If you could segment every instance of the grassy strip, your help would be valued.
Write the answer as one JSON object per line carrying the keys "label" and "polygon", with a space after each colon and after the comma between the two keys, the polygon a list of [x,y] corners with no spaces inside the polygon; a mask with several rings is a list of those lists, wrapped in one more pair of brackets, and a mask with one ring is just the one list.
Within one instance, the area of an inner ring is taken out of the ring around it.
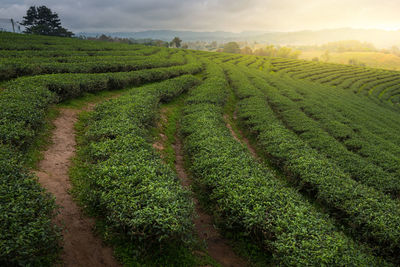
{"label": "grassy strip", "polygon": [[[175,139],[177,131],[177,125],[180,117],[181,111],[184,105],[184,101],[187,95],[182,95],[177,97],[168,103],[162,103],[160,106],[160,113],[162,113],[161,118],[158,119],[158,123],[159,127],[155,128],[153,132],[153,136],[155,137],[155,142],[163,143],[164,149],[160,152],[164,161],[169,165],[171,169],[175,170],[175,159],[176,157],[174,147]],[[165,141],[160,137],[160,133],[161,134],[165,135]],[[165,117],[165,120],[161,119]]]}

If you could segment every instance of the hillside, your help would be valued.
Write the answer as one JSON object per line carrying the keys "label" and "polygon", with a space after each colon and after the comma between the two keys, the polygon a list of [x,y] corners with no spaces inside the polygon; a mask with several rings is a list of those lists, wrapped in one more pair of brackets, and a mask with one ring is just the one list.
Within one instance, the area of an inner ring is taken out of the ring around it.
{"label": "hillside", "polygon": [[289,59],[207,52],[18,34],[0,33],[0,253],[0,266],[47,266],[80,264],[106,266],[270,266],[395,266],[400,264],[400,138],[398,134],[400,127],[400,72],[381,69]]}
{"label": "hillside", "polygon": [[[352,60],[359,64],[363,64],[367,66],[375,68],[379,68],[391,70],[400,70],[400,57],[396,55],[391,54],[387,54],[380,52],[344,52],[336,53],[334,52],[329,54],[329,63],[348,64]],[[312,60],[316,57],[320,57],[326,52],[322,51],[303,51],[300,56],[300,59]]]}

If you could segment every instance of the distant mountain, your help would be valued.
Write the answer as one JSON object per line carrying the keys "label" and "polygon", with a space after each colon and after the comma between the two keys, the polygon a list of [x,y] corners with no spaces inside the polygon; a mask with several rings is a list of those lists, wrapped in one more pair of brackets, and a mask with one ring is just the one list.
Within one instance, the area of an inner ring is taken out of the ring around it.
{"label": "distant mountain", "polygon": [[[265,43],[269,43],[279,45],[318,45],[330,42],[345,40],[356,40],[373,43],[377,48],[386,48],[395,45],[400,47],[400,31],[390,31],[367,29],[362,29],[343,28],[339,29],[332,29],[313,31],[281,32],[259,32],[251,31],[238,33],[218,31],[214,32],[175,31],[173,30],[153,30],[138,32],[120,32],[104,33],[107,35],[114,37],[141,39],[158,39],[166,41],[170,41],[176,36],[180,37],[183,41],[216,41],[220,42],[235,41],[243,41]],[[86,33],[82,32],[77,34],[89,37],[93,37],[101,35],[103,33]]]}

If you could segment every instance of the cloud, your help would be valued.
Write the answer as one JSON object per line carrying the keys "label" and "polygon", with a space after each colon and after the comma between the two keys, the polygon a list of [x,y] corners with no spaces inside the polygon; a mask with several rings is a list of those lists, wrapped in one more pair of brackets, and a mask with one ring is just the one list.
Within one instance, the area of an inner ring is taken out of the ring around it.
{"label": "cloud", "polygon": [[255,30],[273,30],[290,31],[306,29],[315,29],[345,27],[366,28],[391,28],[400,27],[396,10],[398,10],[398,0],[355,0],[351,1],[343,0],[278,0],[145,0],[116,0],[112,1],[100,0],[0,0],[0,18],[7,18],[11,17],[20,21],[30,5],[46,5],[59,15],[64,26],[74,31],[133,31],[153,29],[200,30],[223,30],[232,31]]}

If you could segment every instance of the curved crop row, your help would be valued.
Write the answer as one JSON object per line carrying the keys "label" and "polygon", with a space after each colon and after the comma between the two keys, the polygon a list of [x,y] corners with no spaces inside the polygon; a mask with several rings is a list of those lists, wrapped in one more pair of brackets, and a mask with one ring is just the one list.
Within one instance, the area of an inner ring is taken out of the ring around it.
{"label": "curved crop row", "polygon": [[[332,208],[341,215],[340,219],[346,221],[348,226],[352,226],[357,233],[358,238],[372,241],[379,244],[382,250],[389,254],[394,255],[398,253],[400,245],[400,208],[398,202],[380,192],[353,180],[336,166],[297,137],[297,135],[287,129],[283,123],[276,117],[267,100],[268,98],[264,95],[246,79],[242,78],[240,84],[236,82],[237,92],[240,99],[238,112],[238,116],[249,129],[257,137],[260,148],[271,157],[278,166],[295,179],[302,188],[309,190],[315,194],[315,198],[322,201],[327,206]],[[264,80],[254,76],[252,80],[260,89],[266,87]]]}
{"label": "curved crop row", "polygon": [[183,52],[171,54],[167,51],[164,53],[160,53],[154,56],[149,56],[131,60],[128,58],[125,60],[119,60],[113,59],[109,60],[91,61],[84,61],[69,63],[62,63],[58,62],[46,63],[34,62],[36,63],[24,62],[20,62],[4,63],[0,64],[0,81],[27,75],[55,74],[58,73],[93,73],[116,72],[125,72],[143,69],[162,67],[166,67],[176,65],[182,65],[186,63],[186,60]]}
{"label": "curved crop row", "polygon": [[85,161],[84,168],[75,179],[78,186],[77,191],[80,199],[106,221],[108,231],[115,232],[130,242],[139,241],[147,246],[189,241],[191,237],[193,229],[192,221],[194,209],[188,192],[182,188],[175,173],[163,162],[152,146],[147,140],[149,136],[149,128],[154,122],[160,101],[168,101],[199,83],[198,79],[188,74],[171,80],[132,89],[125,95],[117,99],[104,102],[96,107],[85,122],[85,132],[81,141],[80,158]]}
{"label": "curved crop row", "polygon": [[5,88],[0,94],[0,188],[1,192],[0,201],[1,219],[0,228],[0,263],[5,266],[14,265],[31,265],[46,266],[54,262],[58,248],[59,235],[51,221],[54,211],[54,202],[49,195],[45,193],[38,183],[36,179],[20,166],[24,159],[21,154],[30,146],[41,129],[50,104],[81,95],[86,92],[94,92],[102,90],[110,90],[142,84],[148,82],[158,81],[190,73],[196,73],[202,70],[202,65],[193,63],[188,65],[121,73],[99,74],[73,74],[49,75],[21,78],[5,84]]}
{"label": "curved crop row", "polygon": [[[371,185],[376,181],[382,184],[381,189],[388,188],[394,184],[388,181],[392,179],[394,183],[399,183],[400,165],[399,157],[400,155],[400,146],[396,144],[396,138],[387,138],[374,131],[368,131],[364,124],[359,123],[372,119],[373,114],[381,121],[390,115],[392,122],[386,122],[382,124],[381,130],[387,133],[394,135],[399,131],[398,127],[399,119],[396,114],[386,109],[379,107],[373,102],[365,101],[366,99],[351,95],[332,88],[319,86],[313,87],[312,83],[303,83],[289,79],[284,80],[275,80],[274,90],[281,92],[285,91],[301,91],[303,94],[307,92],[307,96],[300,99],[297,97],[287,96],[292,99],[292,104],[285,100],[281,100],[286,104],[280,105],[279,100],[274,101],[277,106],[287,105],[282,109],[291,108],[298,112],[303,112],[309,117],[314,120],[316,125],[328,132],[339,142],[343,144],[347,149],[355,154],[360,156],[363,161],[370,163],[370,166],[361,166],[355,163],[349,158],[347,163],[342,154],[336,157],[331,154],[332,160],[341,160],[340,166],[347,165],[355,171],[362,172],[371,169]],[[308,119],[294,121],[294,124],[307,123]],[[338,149],[340,145],[327,148],[333,150]],[[351,120],[350,115],[359,117]],[[381,167],[386,173],[379,173]],[[343,112],[346,116],[339,114],[338,110]],[[322,137],[324,134],[318,134],[317,138]],[[359,106],[364,107],[363,111],[360,110]],[[319,93],[322,94],[318,97],[314,96]],[[330,142],[323,142],[326,146]],[[374,170],[378,173],[373,174]],[[385,146],[385,150],[381,149]]]}
{"label": "curved crop row", "polygon": [[12,147],[0,145],[0,266],[51,266],[57,257],[60,250],[59,242],[60,240],[60,231],[54,224],[52,220],[55,216],[55,204],[54,200],[39,184],[34,176],[22,166],[21,161],[22,155],[13,151]]}
{"label": "curved crop row", "polygon": [[[282,74],[287,74],[293,78],[304,79],[311,80],[318,83],[334,85],[343,88],[348,88],[357,81],[356,90],[352,90],[357,93],[363,92],[365,94],[373,94],[384,100],[390,100],[394,92],[391,90],[385,90],[392,85],[386,83],[397,79],[399,74],[395,71],[384,70],[378,69],[329,63],[309,62],[302,60],[271,58],[272,70]],[[371,80],[370,76],[376,77]],[[376,87],[377,92],[374,91]]]}
{"label": "curved crop row", "polygon": [[249,152],[232,137],[223,120],[223,107],[229,87],[222,70],[215,65],[208,64],[208,76],[201,86],[191,92],[191,95],[186,102],[182,124],[182,133],[184,137],[184,144],[192,164],[191,169],[197,181],[205,189],[209,200],[215,205],[214,212],[224,221],[224,226],[230,230],[243,232],[255,239],[260,241],[263,247],[271,251],[274,256],[275,263],[286,266],[297,265],[309,266],[322,265],[368,265],[375,266],[387,264],[368,254],[367,249],[362,248],[337,230],[326,216],[318,212],[296,191],[286,187],[284,183],[276,178],[272,174],[253,159]]}
{"label": "curved crop row", "polygon": [[130,86],[139,85],[148,82],[158,81],[190,73],[198,73],[201,69],[201,65],[193,63],[187,65],[127,72],[99,74],[68,74],[48,75],[28,77],[23,77],[5,84],[6,89],[0,93],[0,128],[0,142],[20,146],[24,146],[32,141],[35,136],[37,130],[42,124],[46,109],[50,103],[58,102],[70,98],[76,97],[88,92],[94,92],[108,90],[120,89]]}
{"label": "curved crop row", "polygon": [[111,56],[120,57],[150,56],[162,51],[162,48],[156,47],[147,47],[137,45],[139,46],[133,46],[131,50],[119,50],[97,51],[73,50],[43,50],[39,51],[25,50],[21,51],[15,50],[0,50],[1,61],[0,62],[13,60],[21,61],[23,58],[29,61],[33,61],[36,59],[40,62],[52,62],[60,60],[63,62],[75,62],[79,58],[84,58],[90,60],[93,56],[93,58],[100,57],[113,57]]}
{"label": "curved crop row", "polygon": [[[382,150],[371,144],[371,140],[365,140],[358,138],[353,129],[346,129],[335,120],[322,120],[321,117],[328,111],[323,109],[315,110],[318,103],[306,105],[311,97],[303,97],[293,90],[299,86],[299,83],[288,84],[289,79],[284,80],[269,78],[271,84],[273,80],[273,86],[264,86],[262,91],[268,98],[269,103],[275,114],[283,123],[288,128],[313,148],[327,157],[355,180],[381,191],[392,194],[396,197],[400,194],[400,179],[399,159],[395,156]],[[310,109],[319,116],[317,121],[307,113]],[[236,81],[243,87],[244,75],[241,80]],[[340,108],[346,109],[345,101],[343,100]],[[324,103],[328,104],[331,100],[326,96]],[[331,110],[328,114],[335,114],[335,111]],[[347,98],[351,98],[350,94]]]}

